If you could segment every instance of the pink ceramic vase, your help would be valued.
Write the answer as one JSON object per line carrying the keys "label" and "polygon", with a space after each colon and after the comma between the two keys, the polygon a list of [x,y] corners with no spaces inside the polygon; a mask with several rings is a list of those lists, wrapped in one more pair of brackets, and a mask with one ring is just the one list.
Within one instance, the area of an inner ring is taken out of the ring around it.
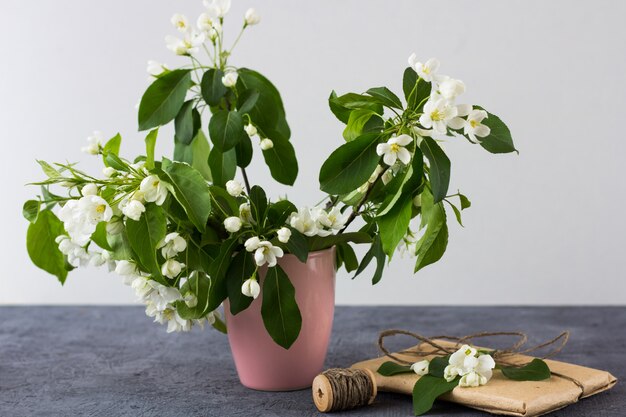
{"label": "pink ceramic vase", "polygon": [[[228,302],[225,302],[225,313],[228,330],[228,336],[235,364],[241,383],[248,388],[269,391],[285,391],[302,389],[310,387],[315,376],[322,370],[326,355],[333,322],[335,285],[335,249],[331,248],[326,250],[310,253],[306,263],[301,262],[293,255],[287,254],[277,262],[286,272],[295,288],[295,295],[302,317],[302,327],[297,339],[289,349],[285,349],[274,342],[265,329],[261,314],[263,291],[255,301],[245,310],[234,316],[230,313]],[[261,288],[266,268],[260,271]]]}

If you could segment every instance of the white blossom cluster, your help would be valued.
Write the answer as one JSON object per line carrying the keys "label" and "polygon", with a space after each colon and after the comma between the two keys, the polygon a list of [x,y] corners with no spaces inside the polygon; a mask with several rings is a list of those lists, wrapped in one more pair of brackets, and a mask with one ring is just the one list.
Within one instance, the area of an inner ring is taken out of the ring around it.
{"label": "white blossom cluster", "polygon": [[464,387],[475,387],[486,384],[491,378],[496,364],[493,358],[488,354],[481,354],[474,348],[468,345],[464,345],[449,357],[449,364],[444,370],[444,378],[449,382],[460,376],[459,386]]}

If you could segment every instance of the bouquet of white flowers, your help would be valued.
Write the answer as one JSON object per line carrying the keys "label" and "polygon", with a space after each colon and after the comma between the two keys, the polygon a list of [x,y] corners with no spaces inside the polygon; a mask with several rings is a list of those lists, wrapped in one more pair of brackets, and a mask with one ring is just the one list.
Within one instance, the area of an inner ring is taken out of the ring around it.
{"label": "bouquet of white flowers", "polygon": [[[281,311],[299,311],[290,278],[276,261],[289,252],[305,263],[310,253],[335,246],[337,265],[360,275],[374,259],[377,264],[372,283],[380,281],[385,263],[399,247],[416,257],[415,272],[442,258],[448,239],[446,204],[461,223],[461,211],[471,205],[462,193],[448,194],[451,162],[437,142],[444,139],[468,141],[496,154],[515,151],[509,130],[499,118],[478,106],[457,103],[466,86],[462,81],[440,74],[437,59],[420,62],[411,54],[402,82],[404,101],[386,87],[369,88],[365,93],[330,94],[330,110],[345,126],[342,144],[326,159],[319,173],[320,188],[329,195],[315,207],[299,207],[285,199],[272,200],[247,175],[254,151],[259,150],[275,181],[292,186],[299,171],[281,97],[274,84],[255,70],[229,65],[229,59],[242,34],[261,19],[252,8],[245,15],[241,31],[231,47],[226,47],[222,23],[230,7],[230,0],[205,1],[207,8],[193,27],[185,16],[176,13],[171,20],[181,37],[167,37],[167,47],[187,61],[176,70],[150,61],[148,69],[154,80],[144,93],[138,109],[138,131],[145,131],[145,154],[127,158],[120,153],[121,135],[107,139],[99,132],[90,137],[85,152],[102,157],[103,175],[96,176],[79,170],[76,164],[39,162],[48,179],[38,182],[42,194],[24,204],[24,215],[29,222],[27,248],[33,263],[64,282],[69,271],[84,265],[106,265],[121,275],[146,305],[146,313],[158,322],[168,324],[168,331],[186,331],[196,324],[208,323],[225,332],[225,326],[216,311],[227,298],[232,315],[245,310],[264,288],[259,287],[259,268],[268,268],[273,277],[263,284],[279,292],[278,303],[262,310],[269,333],[276,342],[287,349],[298,337],[302,320],[299,314],[283,315]],[[156,159],[155,150],[159,127],[174,122],[174,157]],[[351,245],[368,244],[370,249],[359,262]],[[365,224],[357,230],[348,231],[358,216]]]}

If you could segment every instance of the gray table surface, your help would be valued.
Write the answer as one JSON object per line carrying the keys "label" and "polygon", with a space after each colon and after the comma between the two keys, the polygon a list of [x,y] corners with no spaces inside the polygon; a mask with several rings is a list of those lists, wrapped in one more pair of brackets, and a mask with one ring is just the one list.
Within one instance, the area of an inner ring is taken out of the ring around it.
{"label": "gray table surface", "polygon": [[[0,417],[41,416],[318,416],[309,390],[280,393],[257,392],[245,388],[239,384],[225,336],[213,330],[195,331],[185,334],[165,334],[165,328],[151,323],[140,307],[0,307]],[[530,342],[539,342],[567,329],[572,332],[571,340],[559,359],[611,371],[619,380],[626,377],[626,307],[337,307],[327,367],[345,367],[355,362],[378,356],[375,341],[379,332],[387,328],[401,328],[427,334],[465,334],[481,331],[518,330],[531,333]],[[626,387],[619,382],[613,389],[551,414],[555,416],[626,416]],[[347,416],[412,416],[411,401],[409,396],[381,393],[373,406],[343,413]],[[430,416],[483,416],[487,414],[445,402],[437,402]],[[397,347],[406,346],[407,340],[398,340]]]}

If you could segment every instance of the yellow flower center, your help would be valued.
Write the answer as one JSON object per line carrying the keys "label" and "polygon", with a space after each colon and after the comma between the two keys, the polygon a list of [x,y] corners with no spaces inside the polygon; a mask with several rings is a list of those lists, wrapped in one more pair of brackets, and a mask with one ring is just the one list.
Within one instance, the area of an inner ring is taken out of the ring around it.
{"label": "yellow flower center", "polygon": [[157,188],[159,184],[159,180],[155,180],[152,185],[154,188]]}
{"label": "yellow flower center", "polygon": [[179,28],[184,29],[186,26],[184,22],[185,21],[178,21],[177,25],[178,27]]}
{"label": "yellow flower center", "polygon": [[96,212],[100,213],[104,213],[105,209],[106,211],[106,206],[102,204],[96,207]]}
{"label": "yellow flower center", "polygon": [[475,120],[470,120],[470,126],[473,128],[475,128],[480,125],[480,122],[479,122]]}
{"label": "yellow flower center", "polygon": [[390,147],[391,152],[396,153],[399,151],[400,147],[399,145],[394,143],[395,144],[391,144]]}
{"label": "yellow flower center", "polygon": [[423,66],[422,69],[423,73],[428,74],[430,74],[431,70],[429,67]]}
{"label": "yellow flower center", "polygon": [[471,349],[468,349],[464,352],[466,356],[467,354],[468,356],[471,355],[472,351],[471,353]]}
{"label": "yellow flower center", "polygon": [[431,120],[435,121],[439,121],[443,120],[443,114],[437,109],[433,110],[430,115]]}

